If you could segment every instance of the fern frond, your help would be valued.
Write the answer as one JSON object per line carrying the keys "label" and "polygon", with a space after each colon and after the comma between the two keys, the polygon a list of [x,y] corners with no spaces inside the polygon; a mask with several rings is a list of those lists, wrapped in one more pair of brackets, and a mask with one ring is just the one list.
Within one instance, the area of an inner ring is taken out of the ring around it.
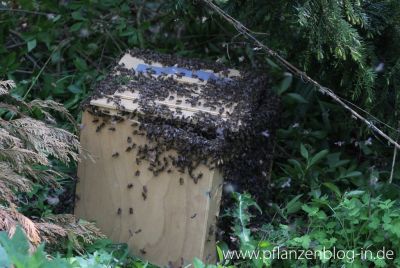
{"label": "fern frond", "polygon": [[75,161],[79,161],[79,153],[81,148],[78,140],[76,136],[62,129],[49,126],[42,122],[28,117],[26,117],[10,121],[15,135],[17,135],[29,143],[29,147],[34,148],[37,153],[43,157],[52,156],[65,163],[69,163],[71,161],[70,157]]}

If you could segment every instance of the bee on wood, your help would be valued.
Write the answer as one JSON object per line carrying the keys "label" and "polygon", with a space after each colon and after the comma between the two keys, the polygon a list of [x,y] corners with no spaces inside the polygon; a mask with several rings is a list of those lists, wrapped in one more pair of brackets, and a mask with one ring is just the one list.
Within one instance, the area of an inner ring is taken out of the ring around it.
{"label": "bee on wood", "polygon": [[141,250],[140,248],[140,253],[144,255],[146,254],[146,252],[144,248],[142,248]]}
{"label": "bee on wood", "polygon": [[96,128],[96,132],[100,132],[101,130],[105,125],[105,123],[103,122],[98,126]]}
{"label": "bee on wood", "polygon": [[92,123],[98,123],[100,121],[98,120],[100,119],[96,118],[92,120]]}
{"label": "bee on wood", "polygon": [[176,100],[176,104],[178,105],[182,103],[182,100]]}
{"label": "bee on wood", "polygon": [[133,214],[133,208],[129,208],[129,214]]}
{"label": "bee on wood", "polygon": [[180,185],[183,185],[184,184],[184,180],[181,176],[179,180]]}
{"label": "bee on wood", "polygon": [[143,186],[143,192],[146,193],[148,192],[147,187],[148,186]]}
{"label": "bee on wood", "polygon": [[137,127],[139,124],[136,122],[134,122],[130,125],[133,127]]}
{"label": "bee on wood", "polygon": [[194,219],[197,215],[197,213],[195,213],[189,218]]}
{"label": "bee on wood", "polygon": [[144,200],[148,199],[147,198],[147,194],[144,192],[142,192],[143,201]]}
{"label": "bee on wood", "polygon": [[122,211],[122,209],[120,208],[118,208],[117,213],[119,215],[121,215]]}
{"label": "bee on wood", "polygon": [[136,231],[135,230],[135,234],[137,234],[141,232],[143,230],[139,229]]}
{"label": "bee on wood", "polygon": [[138,169],[135,173],[135,176],[140,176],[140,171]]}
{"label": "bee on wood", "polygon": [[138,158],[136,158],[136,163],[138,166],[141,162],[142,161]]}
{"label": "bee on wood", "polygon": [[130,152],[132,149],[132,147],[130,146],[128,146],[125,151],[126,152]]}
{"label": "bee on wood", "polygon": [[116,152],[113,154],[112,155],[113,158],[116,158],[120,155],[118,154],[120,153]]}
{"label": "bee on wood", "polygon": [[127,143],[131,143],[132,142],[132,138],[131,137],[127,137]]}
{"label": "bee on wood", "polygon": [[127,186],[128,189],[132,189],[133,188],[133,184],[131,183],[130,182]]}
{"label": "bee on wood", "polygon": [[173,170],[169,169],[168,168],[167,173],[172,173],[172,171]]}
{"label": "bee on wood", "polygon": [[109,130],[112,131],[116,131],[116,128],[114,127],[109,127]]}

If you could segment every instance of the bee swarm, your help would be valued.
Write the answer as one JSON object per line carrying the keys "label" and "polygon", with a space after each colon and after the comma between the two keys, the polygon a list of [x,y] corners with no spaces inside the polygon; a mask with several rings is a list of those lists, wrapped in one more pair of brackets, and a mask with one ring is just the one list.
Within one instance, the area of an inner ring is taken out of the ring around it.
{"label": "bee swarm", "polygon": [[[98,85],[97,89],[86,105],[92,114],[97,115],[104,120],[96,122],[98,132],[106,125],[127,119],[132,121],[132,135],[147,135],[148,145],[137,147],[136,161],[147,160],[150,169],[156,175],[162,172],[171,172],[171,166],[182,172],[187,170],[195,182],[202,178],[202,174],[192,174],[193,170],[201,163],[212,169],[217,167],[223,171],[225,182],[232,181],[242,189],[258,195],[257,189],[253,189],[253,185],[264,185],[271,160],[271,148],[272,138],[278,115],[278,100],[269,89],[268,77],[251,71],[241,70],[240,74],[232,75],[232,71],[223,65],[196,60],[189,60],[170,55],[164,55],[144,50],[131,50],[130,56],[143,60],[142,68],[128,68],[121,63]],[[113,115],[89,103],[99,99],[104,99],[119,111]],[[121,100],[128,92],[134,97],[130,101],[135,108],[127,109]],[[179,156],[160,157],[163,153],[172,149],[176,150]],[[133,150],[130,136],[127,140],[127,152]],[[154,67],[157,63],[163,66],[172,66],[171,69]],[[115,131],[114,125],[108,128]],[[211,70],[206,72],[198,70]]]}

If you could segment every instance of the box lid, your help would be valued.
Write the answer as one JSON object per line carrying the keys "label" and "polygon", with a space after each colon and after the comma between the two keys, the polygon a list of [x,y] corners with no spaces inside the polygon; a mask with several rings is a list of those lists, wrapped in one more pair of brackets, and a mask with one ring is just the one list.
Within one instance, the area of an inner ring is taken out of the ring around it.
{"label": "box lid", "polygon": [[222,127],[237,131],[245,120],[245,117],[249,114],[255,99],[253,93],[257,91],[253,83],[249,83],[242,71],[228,68],[220,64],[208,63],[203,61],[183,58],[140,50],[133,50],[123,55],[118,64],[108,76],[99,84],[96,92],[90,100],[90,105],[112,114],[122,112],[139,112],[143,114],[153,114],[164,117],[169,117],[180,120],[189,120],[193,122],[200,122],[217,127]]}

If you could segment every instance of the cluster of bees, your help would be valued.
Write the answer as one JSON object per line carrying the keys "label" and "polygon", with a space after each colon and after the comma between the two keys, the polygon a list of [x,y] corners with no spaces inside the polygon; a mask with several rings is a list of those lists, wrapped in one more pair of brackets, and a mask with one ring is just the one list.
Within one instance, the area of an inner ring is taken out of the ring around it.
{"label": "cluster of bees", "polygon": [[[225,182],[233,182],[242,191],[248,191],[256,198],[264,195],[272,157],[272,137],[277,124],[279,100],[270,90],[269,77],[241,69],[240,77],[229,77],[229,71],[224,65],[208,63],[198,60],[188,60],[169,55],[163,55],[149,51],[137,50],[131,52],[132,56],[143,59],[150,67],[141,72],[119,66],[99,84],[91,99],[105,98],[116,106],[118,111],[118,115],[111,115],[106,111],[87,104],[86,108],[96,116],[96,131],[116,131],[111,122],[120,122],[124,120],[133,120],[140,123],[132,123],[132,138],[128,138],[125,152],[136,151],[136,164],[145,161],[149,170],[156,176],[163,172],[188,172],[196,184],[204,175],[195,171],[199,165],[205,165],[210,169],[219,168],[223,173]],[[199,83],[187,83],[179,80],[185,73],[179,73],[172,75],[162,74],[155,76],[151,65],[154,61],[167,66],[175,66],[193,71],[191,77],[197,79],[196,70],[210,70],[220,74],[220,78],[203,81],[199,79]],[[131,101],[138,106],[134,111],[128,111],[121,103],[121,98],[113,95],[127,91],[138,93],[139,97]],[[136,135],[146,136],[148,143],[144,145],[135,144]],[[183,112],[185,107],[198,108],[196,112],[191,113],[190,116]],[[143,189],[143,199],[147,198],[148,191]],[[183,185],[184,181],[178,174],[179,184]],[[168,154],[171,150],[176,151],[174,155]],[[121,152],[115,153],[112,157],[117,157]]]}

